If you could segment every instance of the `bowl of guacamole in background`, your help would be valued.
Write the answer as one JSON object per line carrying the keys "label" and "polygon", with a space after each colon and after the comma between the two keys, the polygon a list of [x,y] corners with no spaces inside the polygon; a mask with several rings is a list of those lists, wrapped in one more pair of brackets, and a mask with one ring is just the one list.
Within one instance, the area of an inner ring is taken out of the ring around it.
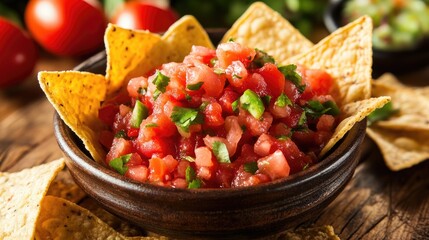
{"label": "bowl of guacamole in background", "polygon": [[373,68],[375,77],[385,72],[391,72],[399,74],[417,70],[429,65],[429,0],[424,0],[333,0],[329,5],[325,14],[324,20],[327,28],[331,32],[364,14],[372,17],[374,27],[372,39],[373,41]]}

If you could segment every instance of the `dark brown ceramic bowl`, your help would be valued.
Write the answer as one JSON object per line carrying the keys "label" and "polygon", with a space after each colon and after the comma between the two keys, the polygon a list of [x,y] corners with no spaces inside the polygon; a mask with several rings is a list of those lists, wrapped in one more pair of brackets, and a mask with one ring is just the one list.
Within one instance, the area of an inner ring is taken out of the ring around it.
{"label": "dark brown ceramic bowl", "polygon": [[[307,169],[303,172],[293,175],[287,178],[258,186],[228,189],[176,189],[141,183],[128,179],[100,164],[96,163],[84,149],[82,143],[56,113],[54,119],[54,130],[57,141],[66,158],[66,164],[74,180],[90,195],[109,211],[149,231],[178,238],[254,238],[274,234],[316,216],[340,193],[352,176],[359,160],[359,148],[365,136],[366,120],[358,123],[351,130],[331,151],[321,162]],[[106,59],[104,53],[99,53],[78,66],[75,70],[86,71],[104,74]]]}
{"label": "dark brown ceramic bowl", "polygon": [[[373,47],[373,64],[374,78],[386,72],[390,72],[400,74],[418,70],[429,65],[429,38],[426,38],[414,47],[415,48],[404,50],[381,50]],[[327,29],[332,32],[345,24],[342,21],[342,13],[347,0],[331,0],[326,10],[324,17],[324,22]]]}

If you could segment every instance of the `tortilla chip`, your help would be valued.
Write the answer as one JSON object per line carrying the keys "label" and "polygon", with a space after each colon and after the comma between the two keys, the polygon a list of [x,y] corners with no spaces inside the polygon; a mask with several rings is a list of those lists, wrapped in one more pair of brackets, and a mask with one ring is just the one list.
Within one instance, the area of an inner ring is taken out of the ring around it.
{"label": "tortilla chip", "polygon": [[371,95],[372,49],[372,20],[369,16],[364,16],[339,29],[321,41],[307,52],[293,57],[279,63],[284,64],[300,64],[309,68],[326,70],[334,79],[336,85],[336,91],[332,94],[341,107],[349,103],[369,98]]}
{"label": "tortilla chip", "polygon": [[288,240],[340,240],[340,238],[336,235],[332,226],[326,225],[327,226],[316,227],[306,228],[302,228],[295,230],[289,230],[284,233],[281,234],[278,239],[281,240],[281,239]]}
{"label": "tortilla chip", "polygon": [[[41,213],[37,222],[36,235],[36,239],[60,239],[64,240],[71,239],[69,240],[80,239],[113,239],[117,240],[124,239],[128,239],[128,238],[120,234],[113,229],[85,208],[63,199],[51,196],[46,196],[41,203]],[[145,237],[135,237],[131,239],[149,239]]]}
{"label": "tortilla chip", "polygon": [[192,16],[186,15],[174,23],[162,37],[163,41],[170,46],[172,54],[170,61],[174,61],[179,62],[183,61],[184,57],[189,54],[193,45],[203,46],[208,48],[215,49],[207,33],[197,20]]}
{"label": "tortilla chip", "polygon": [[45,195],[51,182],[55,176],[64,166],[64,159],[58,160],[14,173],[0,173],[0,239],[33,239],[36,225],[36,221],[40,211],[40,206],[42,199]]}
{"label": "tortilla chip", "polygon": [[227,42],[231,37],[234,41],[253,48],[257,48],[262,50],[273,56],[278,62],[282,62],[291,57],[300,53],[305,52],[313,46],[313,43],[306,38],[284,18],[280,14],[261,2],[257,2],[252,4],[234,24],[228,32],[223,37],[222,42]]}
{"label": "tortilla chip", "polygon": [[78,185],[73,182],[67,182],[63,180],[54,180],[50,185],[50,186],[46,195],[54,196],[57,197],[65,199],[72,202],[76,203],[83,199],[86,195],[86,194]]}
{"label": "tortilla chip", "polygon": [[422,94],[426,96],[429,96],[429,88],[428,86],[422,87],[424,86],[415,87],[417,86],[408,86],[399,81],[393,74],[389,73],[385,73],[377,79],[375,81],[376,84],[379,85],[389,86],[394,88],[398,88],[412,90],[419,94]]}
{"label": "tortilla chip", "polygon": [[61,72],[39,72],[38,77],[39,82],[42,89],[45,93],[47,97],[65,123],[70,127],[83,142],[86,148],[97,162],[103,162],[105,152],[98,140],[98,135],[102,127],[101,122],[98,117],[98,112],[101,101],[104,101],[106,90],[106,82],[104,76],[85,72],[69,71]]}
{"label": "tortilla chip", "polygon": [[398,110],[398,112],[385,121],[376,122],[376,125],[394,129],[424,130],[429,130],[429,108],[427,107],[429,104],[429,96],[414,88],[405,86],[398,82],[394,82],[394,80],[389,80],[389,82],[383,79],[388,79],[384,76],[381,82],[377,80],[372,82],[372,96],[391,96],[393,107]]}
{"label": "tortilla chip", "polygon": [[422,131],[402,130],[394,131],[374,126],[367,129],[368,135],[375,141],[383,155],[386,164],[392,171],[398,171],[415,165],[425,160],[429,159],[429,131]]}
{"label": "tortilla chip", "polygon": [[134,77],[142,76],[162,64],[168,61],[168,47],[162,40],[160,35],[149,32],[149,31],[125,29],[115,25],[109,24],[106,30],[105,37],[105,44],[107,56],[107,66],[106,71],[107,87],[106,100],[117,94],[128,80]]}
{"label": "tortilla chip", "polygon": [[88,197],[78,204],[80,206],[88,210],[119,233],[125,236],[141,236],[145,233],[139,228],[125,221],[110,213],[104,209],[92,198]]}
{"label": "tortilla chip", "polygon": [[319,156],[325,155],[338,141],[343,138],[346,133],[358,122],[362,120],[367,116],[374,110],[383,106],[390,101],[390,97],[379,97],[377,98],[372,98],[350,103],[342,107],[342,120],[336,128],[334,134],[324,147],[321,152]]}

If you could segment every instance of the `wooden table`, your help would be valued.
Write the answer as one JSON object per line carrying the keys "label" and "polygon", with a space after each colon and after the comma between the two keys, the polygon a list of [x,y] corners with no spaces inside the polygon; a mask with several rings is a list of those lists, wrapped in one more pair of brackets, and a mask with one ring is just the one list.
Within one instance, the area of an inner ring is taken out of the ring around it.
{"label": "wooden table", "polygon": [[[366,139],[363,146],[361,162],[357,168],[354,177],[337,199],[325,210],[305,225],[332,225],[341,239],[429,239],[429,160],[409,169],[398,172],[391,172],[385,165],[378,149],[370,139]],[[60,158],[62,154],[53,135],[53,125],[52,121],[54,110],[41,91],[34,74],[22,85],[16,88],[5,90],[0,90],[0,171],[12,172]],[[40,60],[35,71],[44,70],[61,70],[72,69],[81,60],[58,58],[44,55]],[[429,78],[429,67],[416,73],[399,76],[403,82],[423,85]]]}

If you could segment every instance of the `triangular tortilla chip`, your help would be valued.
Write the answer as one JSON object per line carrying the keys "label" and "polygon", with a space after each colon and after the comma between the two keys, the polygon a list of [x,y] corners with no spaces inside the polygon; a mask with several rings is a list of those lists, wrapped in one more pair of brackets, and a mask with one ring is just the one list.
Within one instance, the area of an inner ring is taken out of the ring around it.
{"label": "triangular tortilla chip", "polygon": [[55,161],[18,172],[14,173],[0,173],[0,239],[6,240],[19,239],[34,239],[34,233],[36,226],[36,221],[40,211],[40,204],[48,189],[51,182],[59,171],[64,167],[64,160],[60,159]]}
{"label": "triangular tortilla chip", "polygon": [[40,85],[47,97],[63,120],[76,134],[83,142],[85,146],[95,160],[102,163],[106,153],[99,142],[99,133],[103,127],[98,117],[98,111],[100,107],[100,103],[105,99],[106,87],[106,81],[104,76],[85,72],[69,71],[61,72],[39,72],[38,77]]}
{"label": "triangular tortilla chip", "polygon": [[117,232],[107,224],[101,220],[95,215],[86,209],[66,200],[52,196],[46,196],[41,203],[41,212],[37,222],[36,235],[36,239],[60,239],[64,240],[85,239],[114,239],[119,240],[134,239],[149,240],[158,238],[146,237],[136,237],[128,238]]}
{"label": "triangular tortilla chip", "polygon": [[369,16],[364,16],[341,28],[322,40],[307,52],[278,63],[283,64],[301,64],[308,68],[321,69],[326,71],[334,78],[337,89],[335,93],[333,94],[340,106],[353,102],[369,98],[371,94],[372,50],[372,20]]}
{"label": "triangular tortilla chip", "polygon": [[379,127],[373,126],[367,129],[368,134],[376,143],[379,147],[383,155],[386,164],[391,170],[396,171],[413,166],[425,160],[429,159],[429,131],[423,131],[401,130],[393,131],[390,129],[386,129]]}
{"label": "triangular tortilla chip", "polygon": [[374,110],[383,106],[390,101],[390,97],[379,97],[377,98],[372,98],[350,103],[346,105],[342,108],[342,120],[336,128],[334,134],[322,150],[320,156],[325,155],[338,141],[343,138],[346,133],[358,122],[362,120],[367,116]]}
{"label": "triangular tortilla chip", "polygon": [[395,114],[385,121],[380,121],[375,123],[376,125],[394,129],[425,130],[429,130],[429,108],[427,107],[429,104],[429,97],[419,89],[411,87],[408,87],[399,82],[394,81],[393,79],[387,80],[389,78],[383,77],[381,82],[377,80],[372,82],[372,96],[391,96],[393,108],[397,110]]}
{"label": "triangular tortilla chip", "polygon": [[131,30],[122,28],[113,24],[109,24],[106,30],[105,37],[105,44],[107,56],[107,66],[106,71],[107,89],[106,100],[117,94],[128,80],[132,78],[144,75],[168,60],[168,47],[162,40],[160,35],[152,33],[148,31],[138,30]]}
{"label": "triangular tortilla chip", "polygon": [[207,33],[197,20],[192,16],[186,15],[174,23],[162,37],[163,41],[170,46],[171,50],[170,54],[174,54],[169,61],[174,61],[179,62],[183,61],[184,57],[189,54],[193,45],[203,46],[208,48],[215,49]]}
{"label": "triangular tortilla chip", "polygon": [[253,48],[257,48],[266,52],[274,57],[278,62],[282,62],[291,57],[300,53],[305,52],[313,46],[313,43],[306,38],[284,18],[280,14],[261,2],[257,2],[252,4],[234,24],[228,32],[223,37],[222,42],[227,42],[231,37],[234,41]]}

